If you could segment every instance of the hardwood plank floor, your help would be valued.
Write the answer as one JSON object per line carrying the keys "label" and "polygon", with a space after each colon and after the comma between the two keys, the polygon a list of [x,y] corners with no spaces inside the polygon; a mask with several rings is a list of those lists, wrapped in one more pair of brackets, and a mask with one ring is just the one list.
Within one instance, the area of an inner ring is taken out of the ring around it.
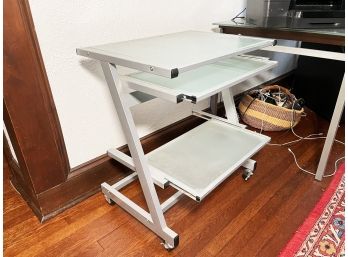
{"label": "hardwood plank floor", "polygon": [[[168,211],[165,215],[168,226],[180,235],[180,245],[171,252],[165,251],[158,237],[116,205],[112,207],[106,203],[101,192],[95,195],[41,225],[27,205],[10,184],[8,166],[4,159],[4,256],[178,256],[205,256],[272,257],[277,255],[314,206],[332,178],[326,178],[321,182],[315,181],[314,177],[299,171],[286,147],[267,146],[252,158],[258,161],[258,165],[255,175],[247,182],[243,181],[240,170],[236,172],[203,201],[199,204],[186,197]],[[319,159],[324,140],[304,140],[290,147],[303,167],[314,171]],[[298,134],[303,135],[327,131],[328,123],[307,109],[308,114],[295,129]],[[144,198],[141,193],[139,183],[135,182],[122,191],[140,205],[145,206]],[[272,143],[280,143],[296,139],[290,130],[283,132],[267,132],[272,138]],[[344,155],[344,145],[334,144],[328,167],[328,173],[333,170],[335,160]],[[174,192],[174,189],[158,190],[160,199],[164,199]],[[344,141],[344,128],[339,128],[337,138]]]}

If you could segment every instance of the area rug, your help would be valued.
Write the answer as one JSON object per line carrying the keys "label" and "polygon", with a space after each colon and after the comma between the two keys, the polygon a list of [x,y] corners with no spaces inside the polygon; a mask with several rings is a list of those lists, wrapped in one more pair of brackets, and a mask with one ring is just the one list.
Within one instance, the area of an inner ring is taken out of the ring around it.
{"label": "area rug", "polygon": [[344,252],[345,230],[345,217],[344,213],[345,199],[345,187],[344,164],[340,166],[330,184],[318,203],[309,215],[303,224],[298,230],[282,251],[278,257],[324,257],[328,256],[333,257],[341,257],[345,256]]}

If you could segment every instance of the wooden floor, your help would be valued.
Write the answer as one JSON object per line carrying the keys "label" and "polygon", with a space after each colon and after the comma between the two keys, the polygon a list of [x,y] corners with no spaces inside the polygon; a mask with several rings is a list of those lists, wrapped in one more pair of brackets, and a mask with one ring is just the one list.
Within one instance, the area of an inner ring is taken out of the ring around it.
{"label": "wooden floor", "polygon": [[[311,176],[299,171],[286,147],[267,146],[253,158],[259,163],[255,174],[247,183],[242,180],[240,171],[236,172],[202,202],[199,204],[188,198],[183,199],[165,214],[169,226],[180,235],[179,247],[168,253],[160,244],[161,240],[150,231],[120,208],[116,206],[109,206],[101,193],[95,195],[43,224],[40,224],[29,208],[10,184],[7,163],[4,163],[4,256],[152,256],[205,256],[272,257],[277,255],[314,206],[329,183],[330,177],[319,183]],[[307,169],[314,170],[318,162],[323,140],[306,140],[291,146],[301,165]],[[297,133],[303,135],[320,132],[326,132],[328,123],[318,118],[308,110],[308,114],[296,128]],[[123,191],[127,196],[144,204],[138,183],[134,183]],[[344,155],[344,147],[335,143],[328,167],[328,173],[333,170],[335,160]],[[272,142],[285,142],[296,138],[288,131],[268,133],[272,138]],[[344,141],[344,129],[340,127],[337,138]],[[160,198],[168,195],[170,190],[159,190]]]}

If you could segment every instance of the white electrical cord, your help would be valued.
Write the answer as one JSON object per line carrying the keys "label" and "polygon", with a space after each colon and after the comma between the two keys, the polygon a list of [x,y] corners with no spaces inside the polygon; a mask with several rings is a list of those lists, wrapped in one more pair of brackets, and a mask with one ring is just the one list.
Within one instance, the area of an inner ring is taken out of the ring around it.
{"label": "white electrical cord", "polygon": [[[289,147],[288,150],[292,155],[294,159],[296,166],[302,171],[311,175],[314,175],[315,177],[316,174],[305,169],[301,167],[300,166],[298,163],[297,159],[295,155],[291,149]],[[326,175],[323,176],[323,178],[329,177],[335,175],[337,171],[337,163],[341,160],[345,158],[346,157],[341,157],[335,161],[335,169],[333,173]]]}
{"label": "white electrical cord", "polygon": [[[294,107],[295,101],[294,101],[292,106],[293,116],[292,114],[292,119],[290,125],[291,130],[294,136],[295,136],[299,139],[279,144],[272,143],[268,143],[268,145],[273,146],[285,146],[291,144],[296,143],[302,140],[326,139],[326,137],[322,136],[324,134],[322,133],[311,134],[304,137],[297,135],[294,130],[294,120],[295,112]],[[300,166],[295,155],[289,147],[288,150],[292,155],[294,159],[295,163],[300,170],[308,174],[314,175],[315,176],[316,174],[301,167]],[[335,161],[335,169],[333,173],[326,175],[323,176],[323,178],[329,177],[334,175],[337,171],[337,165],[338,161],[339,161],[345,158],[346,157],[341,157]],[[262,120],[260,131],[259,133],[262,134],[263,130],[265,113],[266,111],[266,105],[264,105],[265,107],[263,111],[263,115]],[[266,102],[266,100],[261,93],[262,89],[258,91],[262,96],[261,102],[262,101]],[[343,145],[345,145],[345,143],[339,140],[335,139],[334,141],[339,143]]]}
{"label": "white electrical cord", "polygon": [[[299,142],[299,141],[304,140],[311,140],[322,139],[326,139],[326,137],[320,135],[323,135],[323,133],[318,133],[316,134],[311,134],[305,137],[302,137],[296,140],[291,141],[284,143],[279,144],[275,143],[268,143],[268,145],[275,146],[284,146]],[[334,141],[343,145],[345,145],[345,143],[339,140],[335,139]],[[313,137],[316,136],[318,137]]]}
{"label": "white electrical cord", "polygon": [[[318,133],[316,134],[311,134],[305,137],[300,138],[296,140],[291,141],[284,143],[279,144],[275,143],[268,143],[268,145],[275,146],[285,146],[291,144],[296,143],[304,139],[315,139],[322,138],[320,137],[316,137],[314,138],[314,136],[320,136],[324,134],[322,133]],[[323,138],[325,138],[325,137],[321,137]]]}

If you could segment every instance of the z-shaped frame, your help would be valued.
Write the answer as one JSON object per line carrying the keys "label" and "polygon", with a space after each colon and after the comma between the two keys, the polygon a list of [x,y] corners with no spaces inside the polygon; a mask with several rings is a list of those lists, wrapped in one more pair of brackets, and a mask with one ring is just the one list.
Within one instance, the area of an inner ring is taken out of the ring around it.
{"label": "z-shaped frame", "polygon": [[122,99],[120,91],[121,83],[118,77],[117,71],[115,66],[106,62],[100,62],[113,100],[113,102],[115,107],[123,129],[134,164],[134,167],[142,189],[149,211],[148,213],[128,198],[119,192],[117,190],[128,184],[135,179],[135,175],[130,178],[128,176],[126,181],[120,181],[119,185],[117,183],[112,187],[105,183],[103,183],[101,187],[103,192],[110,202],[110,199],[119,205],[128,212],[163,239],[165,248],[170,249],[175,248],[179,242],[179,236],[167,226],[163,213],[166,210],[174,204],[179,196],[179,194],[174,194],[174,196],[170,198],[161,206],[159,199],[155,190],[153,179],[151,176],[147,160],[144,154],[136,128],[130,110]]}
{"label": "z-shaped frame", "polygon": [[[150,165],[143,151],[129,107],[123,97],[122,86],[122,82],[118,75],[116,66],[106,62],[101,62],[102,68],[123,130],[131,153],[131,157],[115,149],[108,150],[108,155],[134,171],[135,172],[113,185],[103,183],[101,187],[106,199],[110,204],[114,202],[124,209],[132,215],[164,240],[164,247],[167,249],[174,249],[179,243],[179,235],[167,227],[163,213],[176,204],[184,193],[195,200],[198,200],[189,193],[178,187],[172,184],[154,167]],[[245,127],[238,123],[238,117],[233,99],[233,94],[230,88],[222,90],[222,94],[226,111],[227,119],[220,118],[210,114],[200,111],[193,111],[194,115],[207,119],[214,119],[218,121],[230,123],[240,127]],[[143,209],[131,200],[118,191],[134,181],[138,177],[149,211],[149,213]],[[155,184],[162,188],[166,188],[169,184],[179,191],[170,197],[164,202],[160,204],[154,185]],[[248,159],[242,165],[250,177],[256,166],[256,161]]]}

